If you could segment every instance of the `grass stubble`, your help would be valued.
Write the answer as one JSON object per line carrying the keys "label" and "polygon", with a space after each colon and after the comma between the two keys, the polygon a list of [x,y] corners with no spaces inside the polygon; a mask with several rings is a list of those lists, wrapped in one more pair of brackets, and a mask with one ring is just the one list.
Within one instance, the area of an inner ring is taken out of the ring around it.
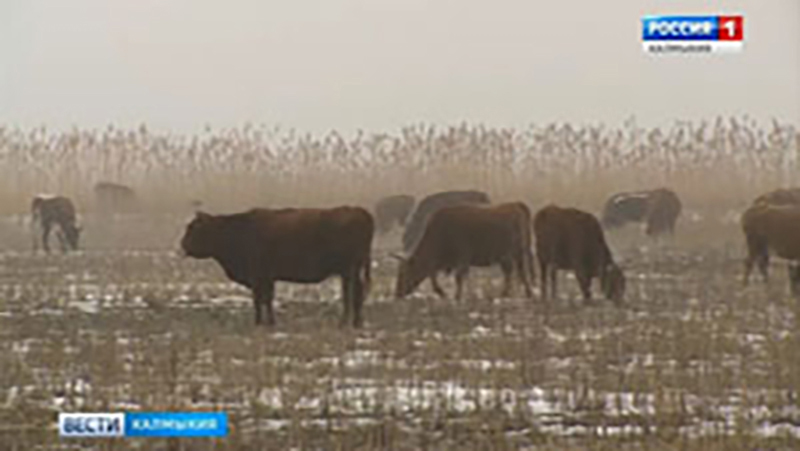
{"label": "grass stubble", "polygon": [[[0,423],[0,450],[48,449],[398,449],[797,449],[800,360],[796,319],[799,306],[787,293],[783,263],[774,263],[771,284],[740,285],[744,244],[734,216],[755,195],[785,183],[779,170],[753,169],[745,180],[741,164],[727,172],[697,164],[679,172],[643,163],[634,171],[603,167],[524,172],[504,164],[477,166],[471,161],[446,161],[416,173],[403,168],[334,168],[317,162],[305,172],[283,177],[256,177],[248,171],[221,174],[203,170],[174,186],[155,181],[141,191],[148,209],[139,215],[103,222],[86,209],[86,251],[66,256],[29,253],[30,238],[21,217],[28,194],[43,187],[35,177],[5,193],[0,208],[8,215],[0,233]],[[583,306],[571,276],[561,275],[561,299],[549,308],[518,295],[499,299],[500,279],[495,269],[472,271],[467,298],[461,302],[437,299],[426,284],[407,300],[392,299],[395,264],[387,254],[399,246],[398,232],[376,239],[373,289],[366,306],[367,327],[362,331],[339,330],[338,282],[312,286],[279,285],[277,300],[278,325],[272,330],[254,327],[249,292],[228,282],[215,263],[178,258],[173,251],[187,216],[181,200],[201,192],[211,210],[232,211],[254,205],[328,205],[353,202],[369,206],[381,194],[465,187],[486,188],[495,200],[523,199],[536,209],[551,201],[598,211],[607,196],[616,191],[654,185],[655,181],[675,188],[684,201],[684,214],[675,240],[649,241],[633,226],[607,235],[629,281],[625,305],[618,309],[606,300]],[[231,435],[223,439],[60,440],[54,427],[58,411],[221,410],[230,413]],[[74,178],[66,178],[63,189],[86,193]]]}

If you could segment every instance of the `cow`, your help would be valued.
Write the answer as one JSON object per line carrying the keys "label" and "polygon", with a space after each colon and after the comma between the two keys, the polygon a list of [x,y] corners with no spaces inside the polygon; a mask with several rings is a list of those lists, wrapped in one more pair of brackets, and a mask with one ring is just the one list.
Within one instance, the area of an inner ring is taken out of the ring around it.
{"label": "cow", "polygon": [[[31,208],[33,236],[33,250],[37,251],[40,238],[44,250],[49,254],[49,235],[54,226],[58,227],[57,234],[62,252],[66,253],[69,249],[78,250],[79,240],[82,228],[77,225],[77,218],[75,206],[69,198],[63,196],[37,195],[32,202]],[[41,229],[41,237],[37,237],[37,229]]]}
{"label": "cow", "polygon": [[245,212],[227,215],[212,215],[198,210],[188,225],[180,243],[184,255],[194,258],[215,260],[231,280],[252,290],[256,325],[262,324],[262,310],[266,307],[266,320],[269,327],[275,324],[273,305],[275,283],[279,281],[306,284],[320,283],[332,276],[338,276],[341,280],[344,309],[340,326],[345,326],[352,320],[352,327],[361,328],[363,324],[362,307],[370,286],[371,246],[374,230],[374,221],[370,213],[360,207],[341,206],[329,209],[253,209]]}
{"label": "cow", "polygon": [[535,278],[531,242],[531,212],[524,203],[516,202],[490,206],[462,205],[442,208],[432,215],[418,244],[409,256],[397,256],[401,261],[396,282],[395,295],[402,298],[414,291],[425,279],[429,279],[436,294],[443,299],[446,295],[436,280],[438,272],[454,273],[456,284],[456,301],[462,298],[463,284],[470,267],[483,267],[499,265],[504,275],[503,297],[510,295],[512,274],[516,273],[528,297],[532,297],[531,282]]}
{"label": "cow", "polygon": [[93,190],[98,210],[104,213],[117,213],[130,212],[134,210],[138,202],[135,191],[131,187],[116,183],[103,181],[95,184]]}
{"label": "cow", "polygon": [[675,224],[682,210],[682,204],[676,193],[666,188],[660,188],[651,190],[634,192],[618,193],[609,198],[604,207],[602,217],[602,224],[607,230],[620,227],[630,222],[642,222],[646,223],[645,232],[647,236],[655,236],[666,233],[674,234]]}
{"label": "cow", "polygon": [[788,269],[791,293],[795,295],[800,294],[800,266],[800,237],[797,232],[800,228],[800,206],[794,205],[773,205],[763,202],[759,202],[747,209],[741,217],[741,226],[745,236],[747,248],[743,285],[747,287],[753,266],[756,265],[764,281],[768,282],[768,268],[771,252],[779,257],[790,261]]}
{"label": "cow", "polygon": [[473,205],[488,204],[491,202],[488,194],[480,191],[470,190],[465,191],[446,191],[433,194],[426,197],[418,204],[411,217],[404,231],[402,239],[403,249],[406,253],[410,253],[422,236],[428,220],[435,212],[444,207],[460,205]]}
{"label": "cow", "polygon": [[379,233],[384,234],[391,230],[395,224],[402,226],[406,224],[405,223],[414,206],[415,198],[409,195],[392,195],[381,199],[377,202],[374,209],[376,226]]}
{"label": "cow", "polygon": [[538,211],[533,220],[533,228],[536,241],[536,253],[539,260],[542,298],[547,302],[548,296],[548,278],[550,285],[550,295],[554,300],[557,296],[557,270],[573,270],[586,303],[591,302],[591,281],[597,276],[600,280],[602,290],[606,298],[620,304],[624,295],[625,287],[625,276],[616,263],[606,242],[603,230],[595,216],[590,213],[572,208],[564,208],[551,204]]}

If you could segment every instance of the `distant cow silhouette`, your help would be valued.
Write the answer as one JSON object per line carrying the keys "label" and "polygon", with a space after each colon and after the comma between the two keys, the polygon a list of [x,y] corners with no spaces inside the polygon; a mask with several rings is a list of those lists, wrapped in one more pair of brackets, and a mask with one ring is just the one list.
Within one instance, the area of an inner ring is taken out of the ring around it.
{"label": "distant cow silhouette", "polygon": [[110,182],[99,182],[94,187],[95,200],[99,211],[103,213],[129,213],[135,210],[138,202],[136,194],[132,188],[121,184]]}
{"label": "distant cow silhouette", "polygon": [[484,192],[472,190],[465,191],[446,191],[433,194],[426,197],[419,203],[414,211],[410,220],[407,225],[402,238],[403,248],[406,253],[410,253],[421,238],[429,219],[435,212],[444,207],[462,205],[471,205],[488,204],[491,202],[489,196]]}
{"label": "distant cow silhouette", "polygon": [[[33,249],[37,251],[40,238],[44,250],[49,253],[49,235],[54,226],[58,227],[57,235],[62,251],[66,253],[69,249],[78,250],[81,229],[77,224],[76,210],[73,203],[68,197],[58,196],[39,195],[33,199],[31,208],[32,218],[32,225],[34,233],[33,240]],[[36,232],[39,227],[42,235],[37,236]]]}
{"label": "distant cow silhouette", "polygon": [[665,188],[615,194],[606,202],[602,217],[602,225],[608,229],[620,227],[630,222],[642,222],[646,224],[645,233],[649,236],[654,236],[666,233],[673,234],[675,225],[682,209],[681,201],[673,191]]}
{"label": "distant cow silhouette", "polygon": [[403,226],[405,223],[414,206],[415,198],[409,195],[392,195],[381,199],[377,202],[374,209],[375,215],[376,228],[379,233],[386,233],[391,230],[394,225],[398,225]]}
{"label": "distant cow silhouette", "polygon": [[775,206],[796,205],[800,205],[800,188],[780,188],[766,193],[759,196],[753,201],[753,205],[758,204],[765,204]]}

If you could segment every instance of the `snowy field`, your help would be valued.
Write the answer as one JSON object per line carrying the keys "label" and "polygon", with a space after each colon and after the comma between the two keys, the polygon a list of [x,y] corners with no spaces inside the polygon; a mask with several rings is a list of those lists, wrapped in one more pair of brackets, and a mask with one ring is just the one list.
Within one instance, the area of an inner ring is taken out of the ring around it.
{"label": "snowy field", "polygon": [[[109,224],[103,240],[87,234],[86,250],[70,255],[32,253],[25,248],[25,231],[10,220],[0,225],[0,237],[20,245],[0,253],[0,449],[253,449],[496,449],[633,448],[646,444],[655,448],[790,449],[800,445],[800,410],[796,393],[800,381],[796,305],[787,294],[784,266],[776,261],[769,286],[757,281],[744,290],[740,284],[742,247],[734,221],[719,220],[720,238],[708,244],[648,241],[633,227],[608,235],[630,282],[622,309],[598,297],[593,305],[582,305],[572,276],[562,275],[561,298],[547,308],[537,299],[499,298],[501,278],[495,269],[472,271],[467,297],[462,303],[435,298],[426,283],[408,299],[394,300],[392,293],[396,263],[387,254],[399,244],[397,234],[382,237],[374,254],[374,287],[366,306],[366,329],[356,332],[339,329],[338,283],[333,279],[319,286],[278,285],[276,329],[255,328],[249,292],[228,282],[215,263],[180,258],[167,242],[126,251],[131,226]],[[222,410],[231,414],[231,437],[214,441],[59,441],[55,428],[58,411]],[[164,237],[179,237],[181,221],[177,219],[149,226],[148,231]],[[689,213],[683,227],[694,227]],[[452,293],[452,280],[446,279],[445,289]]]}

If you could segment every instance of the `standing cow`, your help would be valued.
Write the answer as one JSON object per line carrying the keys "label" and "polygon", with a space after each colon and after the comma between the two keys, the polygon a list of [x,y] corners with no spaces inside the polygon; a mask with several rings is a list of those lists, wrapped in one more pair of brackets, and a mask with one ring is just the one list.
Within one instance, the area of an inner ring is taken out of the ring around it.
{"label": "standing cow", "polygon": [[570,270],[574,272],[585,301],[591,301],[591,282],[596,276],[600,279],[603,292],[607,299],[619,303],[624,295],[625,287],[625,277],[614,261],[600,224],[594,215],[574,208],[563,208],[553,205],[548,205],[537,212],[532,223],[536,240],[536,250],[540,265],[540,271],[542,298],[548,300],[548,278],[551,291],[550,295],[554,300],[557,295],[557,270]]}
{"label": "standing cow", "polygon": [[414,248],[424,232],[427,223],[430,217],[438,210],[445,207],[460,205],[473,205],[488,204],[491,202],[488,194],[480,191],[470,190],[465,191],[449,191],[441,192],[427,196],[420,202],[414,211],[402,237],[403,249],[407,254]]}
{"label": "standing cow", "polygon": [[134,210],[137,203],[137,197],[135,191],[131,188],[121,184],[110,182],[98,182],[93,188],[96,203],[99,211],[105,213],[126,213]]}
{"label": "standing cow", "polygon": [[[755,217],[754,213],[759,210],[754,206],[791,206],[800,207],[800,188],[779,188],[761,195],[754,199],[749,210],[744,213],[742,217],[742,226],[745,232],[748,246],[748,255],[745,265],[745,272],[744,285],[747,285],[749,277],[753,264],[757,264],[758,268],[766,282],[768,278],[769,251],[766,242],[766,237],[760,237],[755,231],[751,230],[749,235],[746,223],[754,220],[747,217]],[[793,274],[800,274],[800,262],[789,260],[789,271],[790,281],[793,280]],[[794,283],[790,285],[794,290]]]}
{"label": "standing cow", "polygon": [[268,325],[275,325],[273,306],[275,282],[281,281],[305,284],[319,283],[332,276],[340,276],[344,309],[341,322],[343,326],[352,321],[354,327],[359,328],[363,326],[362,308],[370,283],[371,247],[374,231],[374,221],[369,212],[359,207],[338,207],[330,209],[256,209],[232,215],[215,215],[199,212],[188,225],[181,242],[182,249],[187,256],[202,259],[211,258],[218,262],[230,279],[252,290],[256,324],[262,324],[262,310],[265,306]]}
{"label": "standing cow", "polygon": [[401,261],[395,291],[396,296],[403,297],[414,291],[425,279],[429,279],[434,290],[441,298],[446,296],[436,280],[439,272],[454,273],[457,289],[455,298],[461,300],[463,284],[470,267],[482,267],[499,265],[504,275],[503,297],[510,295],[512,274],[515,270],[528,298],[532,297],[531,282],[534,277],[533,258],[531,248],[531,213],[525,204],[518,202],[488,207],[466,205],[442,208],[432,215],[421,239],[409,257],[399,257]]}
{"label": "standing cow", "polygon": [[649,236],[655,236],[666,233],[673,234],[676,222],[682,210],[682,204],[676,193],[666,188],[661,188],[652,190],[614,194],[606,203],[602,215],[602,224],[607,229],[620,227],[630,222],[642,222],[646,224],[645,233]]}
{"label": "standing cow", "polygon": [[396,224],[400,226],[404,225],[414,206],[415,198],[409,195],[392,195],[381,199],[377,202],[374,209],[376,226],[379,233],[384,234],[388,232]]}
{"label": "standing cow", "polygon": [[[61,196],[37,195],[33,200],[31,208],[33,235],[33,249],[37,251],[40,238],[44,250],[49,253],[49,235],[54,226],[57,227],[57,235],[62,252],[66,253],[69,249],[78,250],[81,229],[77,224],[76,210],[73,203],[69,198]],[[41,229],[41,235],[37,237],[37,229]]]}
{"label": "standing cow", "polygon": [[800,228],[800,208],[796,205],[772,205],[765,203],[757,203],[752,206],[742,215],[741,224],[745,236],[748,254],[745,260],[744,285],[748,284],[752,269],[755,264],[766,283],[768,279],[768,268],[771,253],[789,261],[788,271],[791,291],[794,295],[800,294],[800,238],[798,232]]}

